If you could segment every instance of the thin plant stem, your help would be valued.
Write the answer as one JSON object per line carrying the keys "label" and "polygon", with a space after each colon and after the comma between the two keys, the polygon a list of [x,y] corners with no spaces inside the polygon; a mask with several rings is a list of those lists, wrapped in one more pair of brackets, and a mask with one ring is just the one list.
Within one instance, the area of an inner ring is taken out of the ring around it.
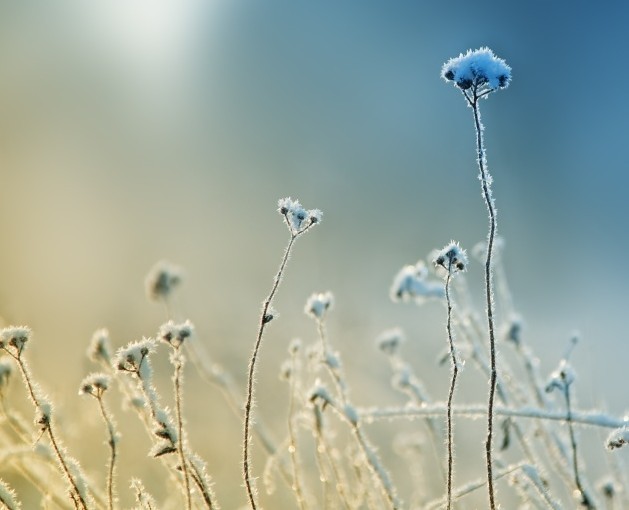
{"label": "thin plant stem", "polygon": [[192,469],[191,475],[201,494],[206,505],[208,510],[212,510],[214,507],[212,499],[211,489],[209,485],[204,482],[204,478],[203,474],[193,460],[190,463],[191,471]]}
{"label": "thin plant stem", "polygon": [[[58,444],[58,441],[53,429],[52,420],[49,416],[45,416],[42,425],[49,438],[63,472],[69,483],[71,488],[71,496],[73,501],[77,507],[83,510],[88,510],[88,506],[80,491],[74,478],[70,472],[67,462]],[[39,399],[36,395],[28,368],[21,356],[20,350],[17,355],[5,349],[5,351],[16,361],[26,385],[32,401],[36,408],[41,409],[41,404]]]}
{"label": "thin plant stem", "polygon": [[102,417],[107,426],[109,437],[108,443],[110,447],[110,460],[108,469],[107,484],[108,506],[109,510],[113,510],[114,478],[115,465],[117,456],[116,445],[116,436],[113,423],[103,401],[102,395],[97,397]]}
{"label": "thin plant stem", "polygon": [[487,433],[485,445],[489,503],[491,510],[496,510],[495,495],[493,480],[493,462],[492,458],[493,438],[494,404],[497,378],[494,316],[492,258],[497,227],[496,214],[491,188],[491,177],[486,167],[486,152],[483,137],[483,128],[478,101],[486,94],[478,92],[478,85],[474,84],[472,98],[463,90],[463,94],[473,110],[476,133],[477,161],[479,167],[482,192],[489,216],[489,227],[485,267],[485,287],[486,309],[489,337],[490,365],[490,378],[487,417]]}
{"label": "thin plant stem", "polygon": [[451,358],[452,372],[450,385],[447,404],[447,463],[448,467],[447,478],[447,510],[452,509],[452,491],[453,469],[453,441],[452,418],[452,405],[458,371],[458,367],[452,331],[452,303],[450,295],[451,267],[452,265],[450,261],[445,286],[445,291],[447,306],[447,333]]}
{"label": "thin plant stem", "polygon": [[567,420],[569,431],[571,448],[572,450],[572,460],[575,484],[581,497],[580,504],[589,510],[594,510],[595,506],[583,486],[581,480],[579,470],[578,461],[577,444],[571,414],[571,406],[570,385],[566,383],[564,385],[563,391],[566,403],[567,413]]}
{"label": "thin plant stem", "polygon": [[303,493],[299,476],[299,464],[297,456],[297,447],[296,436],[293,423],[294,405],[295,398],[296,354],[291,351],[291,369],[289,379],[289,406],[288,413],[289,449],[293,474],[293,481],[292,488],[295,494],[300,510],[306,510],[306,504]]}
{"label": "thin plant stem", "polygon": [[257,509],[255,491],[251,477],[251,467],[250,448],[251,440],[250,435],[252,412],[254,401],[255,376],[257,365],[257,361],[265,327],[268,322],[268,313],[273,299],[276,293],[280,283],[294,243],[300,233],[291,233],[291,237],[285,251],[278,271],[276,275],[270,292],[263,304],[256,341],[250,361],[248,371],[247,392],[245,406],[243,447],[243,475],[250,506],[253,510]]}
{"label": "thin plant stem", "polygon": [[183,361],[178,349],[173,354],[173,361],[175,365],[174,383],[175,395],[176,413],[178,432],[178,452],[181,465],[184,482],[187,510],[192,510],[192,500],[189,476],[186,455],[184,450],[185,444],[183,434],[184,434],[182,410],[182,402],[181,373],[183,366]]}
{"label": "thin plant stem", "polygon": [[[621,428],[629,425],[629,421],[626,417],[618,418],[593,411],[583,412],[571,412],[570,417],[564,412],[554,411],[532,407],[513,408],[497,405],[494,409],[496,415],[500,416],[541,420],[566,422],[569,420],[574,424],[611,429]],[[368,420],[400,418],[413,419],[420,417],[432,417],[445,416],[448,407],[443,403],[415,406],[366,408],[357,408],[358,413],[362,420]],[[481,404],[452,406],[453,415],[475,419],[486,413],[486,408]]]}

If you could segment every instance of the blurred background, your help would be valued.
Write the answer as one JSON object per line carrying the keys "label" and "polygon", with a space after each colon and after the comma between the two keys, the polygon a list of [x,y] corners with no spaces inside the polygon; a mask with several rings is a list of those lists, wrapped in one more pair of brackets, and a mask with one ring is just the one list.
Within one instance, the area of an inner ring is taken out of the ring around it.
{"label": "blurred background", "polygon": [[[388,387],[388,369],[371,345],[379,331],[399,324],[408,332],[407,358],[425,378],[435,399],[445,399],[448,371],[434,362],[444,347],[444,307],[432,302],[421,308],[392,304],[387,294],[395,272],[455,238],[467,249],[485,238],[487,221],[477,176],[472,115],[458,90],[440,79],[441,64],[469,48],[489,46],[513,68],[513,84],[482,103],[490,172],[494,175],[500,235],[506,240],[504,260],[515,303],[524,320],[526,338],[539,354],[544,375],[555,367],[575,329],[583,339],[573,355],[580,406],[626,412],[627,288],[623,254],[627,252],[629,103],[626,31],[629,7],[625,2],[544,2],[452,1],[443,3],[355,1],[130,0],[41,2],[28,0],[0,4],[0,235],[0,314],[6,324],[29,324],[36,334],[29,355],[35,373],[59,406],[72,447],[74,415],[92,422],[93,455],[78,456],[88,469],[101,470],[105,453],[95,407],[74,397],[80,381],[92,368],[83,353],[94,329],[108,327],[116,346],[154,333],[165,318],[163,309],[146,301],[143,280],[150,267],[162,257],[185,268],[186,277],[175,303],[176,315],[194,321],[200,343],[244,385],[247,360],[254,340],[260,304],[267,293],[289,235],[275,209],[278,197],[291,196],[324,211],[324,223],[298,242],[275,304],[282,318],[269,329],[260,367],[259,418],[282,431],[286,389],[277,376],[290,338],[315,339],[315,328],[301,310],[311,291],[333,290],[337,308],[330,317],[331,340],[344,358],[356,405],[402,402]],[[207,388],[190,369],[186,406],[192,445],[207,459],[225,509],[245,502],[239,479],[240,421],[230,414],[218,391]],[[479,263],[470,270],[469,281],[482,313],[482,270]],[[127,448],[142,458],[150,442],[140,437]],[[480,457],[482,433],[470,436],[470,451]],[[485,401],[484,380],[470,371],[480,390],[470,400]],[[168,366],[164,365],[164,393],[170,392]],[[159,497],[161,487],[146,483]],[[129,497],[121,480],[121,498]]]}

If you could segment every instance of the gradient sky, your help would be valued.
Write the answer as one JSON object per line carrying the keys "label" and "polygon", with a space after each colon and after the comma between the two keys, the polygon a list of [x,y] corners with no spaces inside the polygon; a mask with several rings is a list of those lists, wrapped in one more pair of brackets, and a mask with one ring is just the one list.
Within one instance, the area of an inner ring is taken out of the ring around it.
{"label": "gradient sky", "polygon": [[[486,215],[476,175],[472,116],[459,92],[438,77],[444,61],[468,49],[488,45],[513,68],[513,84],[482,103],[490,172],[494,175],[500,234],[506,239],[505,262],[515,300],[546,371],[553,369],[575,329],[583,336],[573,360],[584,381],[582,401],[606,406],[618,413],[626,409],[623,372],[627,355],[627,284],[622,253],[628,252],[629,114],[626,28],[629,24],[629,5],[625,2],[542,2],[290,1],[112,0],[100,3],[24,1],[0,5],[0,230],[5,240],[0,256],[0,313],[8,323],[29,323],[43,343],[33,362],[51,375],[58,369],[43,361],[59,356],[60,337],[68,349],[83,345],[94,329],[108,325],[120,343],[154,332],[162,311],[144,302],[142,282],[147,269],[158,259],[167,258],[184,266],[189,278],[180,298],[180,313],[193,319],[216,355],[242,377],[260,303],[272,278],[287,234],[274,208],[277,199],[288,194],[324,211],[324,223],[300,242],[277,304],[285,323],[276,330],[280,342],[309,326],[300,309],[311,291],[330,289],[337,294],[336,326],[347,350],[397,323],[417,329],[417,311],[389,303],[388,288],[396,270],[454,239],[469,249],[486,235]],[[421,316],[439,336],[441,308],[434,307]],[[426,345],[415,348],[431,362],[441,348],[429,334]],[[481,272],[479,266],[468,275],[479,297]],[[80,380],[82,347],[76,347],[76,375]],[[65,381],[54,388],[65,392]]]}

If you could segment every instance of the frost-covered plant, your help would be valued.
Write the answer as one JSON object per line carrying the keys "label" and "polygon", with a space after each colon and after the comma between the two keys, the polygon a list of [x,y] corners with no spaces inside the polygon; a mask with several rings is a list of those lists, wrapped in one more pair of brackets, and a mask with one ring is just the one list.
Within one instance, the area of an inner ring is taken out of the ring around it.
{"label": "frost-covered plant", "polygon": [[251,473],[250,445],[251,441],[250,433],[253,407],[254,403],[255,378],[258,355],[266,325],[276,317],[277,313],[272,307],[272,303],[280,284],[295,241],[314,226],[322,221],[322,213],[319,209],[305,210],[299,202],[288,197],[278,200],[278,210],[289,230],[290,238],[273,283],[271,290],[263,303],[260,318],[257,335],[250,361],[247,377],[247,385],[244,420],[243,455],[243,476],[249,502],[252,509],[256,509],[256,493]]}
{"label": "frost-covered plant", "polygon": [[80,385],[79,394],[92,396],[98,401],[99,409],[103,420],[107,428],[108,438],[107,442],[110,448],[110,456],[107,479],[107,486],[108,506],[109,510],[113,510],[114,506],[115,488],[115,484],[114,480],[117,455],[117,444],[119,440],[114,421],[103,400],[104,393],[109,389],[110,383],[110,376],[102,373],[92,373],[83,380]]}
{"label": "frost-covered plant", "polygon": [[[447,349],[438,358],[439,367],[451,363],[449,396],[441,402],[431,397],[433,378],[427,379],[415,366],[417,360],[406,352],[414,337],[398,328],[387,329],[376,338],[377,347],[388,363],[392,377],[390,389],[402,404],[387,406],[371,384],[382,372],[365,369],[356,382],[351,370],[357,356],[370,356],[359,349],[346,365],[328,337],[327,325],[335,305],[332,292],[314,293],[307,300],[303,311],[317,324],[311,338],[289,343],[288,360],[275,366],[288,386],[287,421],[269,434],[263,424],[263,409],[253,417],[256,364],[266,326],[278,316],[272,305],[296,239],[322,220],[320,210],[307,210],[290,197],[279,201],[278,208],[291,236],[269,294],[264,302],[244,393],[228,371],[209,357],[189,320],[181,323],[171,296],[182,280],[182,270],[168,262],[155,265],[146,280],[147,297],[166,306],[166,323],[150,326],[158,334],[114,350],[108,330],[94,332],[87,354],[99,371],[89,375],[80,383],[80,393],[97,400],[107,429],[110,452],[106,475],[100,485],[86,478],[61,444],[58,433],[62,428],[51,402],[34,380],[25,359],[33,335],[27,326],[0,329],[0,467],[19,495],[26,488],[40,496],[42,508],[121,509],[116,489],[114,477],[125,454],[124,441],[105,402],[117,388],[123,396],[123,410],[136,414],[152,442],[150,453],[167,469],[166,497],[158,502],[133,472],[130,493],[138,510],[218,508],[205,462],[190,449],[183,410],[185,360],[190,359],[204,381],[217,386],[240,423],[244,399],[243,475],[249,507],[288,508],[286,496],[292,496],[299,510],[407,508],[413,510],[478,506],[463,499],[489,485],[490,506],[497,505],[493,485],[499,483],[512,492],[501,498],[501,508],[575,508],[575,500],[583,508],[629,508],[629,480],[622,456],[629,452],[629,418],[576,407],[576,374],[566,353],[548,379],[541,376],[540,361],[526,341],[525,323],[516,311],[500,256],[505,243],[495,236],[495,211],[485,157],[478,101],[510,82],[510,69],[488,49],[480,49],[453,59],[444,66],[442,76],[460,89],[474,113],[481,184],[490,219],[488,238],[471,251],[485,265],[485,298],[488,332],[476,311],[473,286],[466,286],[467,253],[453,241],[424,261],[404,267],[395,277],[389,292],[393,301],[424,303],[430,300],[446,304]],[[454,484],[454,473],[463,478],[467,459],[461,454],[455,465],[453,423],[488,417],[488,435],[485,450],[488,473]],[[577,431],[585,427],[613,430],[599,450],[607,455],[609,469],[593,483]],[[490,379],[490,402],[453,403],[462,367],[467,362],[467,373]],[[8,403],[14,371],[20,372],[37,415],[32,424]],[[252,435],[268,456],[262,476],[267,495],[255,491],[251,466]],[[0,507],[21,508],[17,495],[0,479]],[[165,376],[172,378],[174,407],[171,413],[158,391]],[[73,417],[67,431],[82,430],[84,415]],[[495,342],[504,342],[499,372],[495,363]],[[172,369],[165,371],[158,357],[168,350]],[[416,420],[401,432],[394,427],[399,419]],[[212,427],[204,436],[209,441],[224,435]],[[236,484],[221,489],[246,499]],[[145,478],[152,494],[161,479]],[[215,413],[216,401],[195,411]],[[393,458],[382,442],[389,442],[398,458]],[[492,430],[501,439],[492,450]],[[376,430],[369,429],[374,421],[381,421]],[[135,468],[136,458],[124,468]]]}
{"label": "frost-covered plant", "polygon": [[451,368],[452,372],[447,404],[447,415],[446,419],[447,437],[447,486],[446,490],[447,494],[447,509],[450,510],[452,506],[452,494],[453,472],[454,467],[453,460],[453,451],[452,406],[459,366],[454,341],[454,336],[452,324],[452,311],[453,307],[450,292],[450,286],[451,278],[458,273],[466,270],[468,263],[466,252],[459,247],[458,243],[452,241],[441,250],[437,254],[434,260],[434,265],[445,272],[445,293],[447,309],[447,318],[446,329],[451,360]]}
{"label": "frost-covered plant", "polygon": [[472,108],[476,132],[477,160],[480,172],[479,178],[481,182],[482,191],[489,217],[489,226],[485,267],[486,312],[488,325],[491,370],[488,405],[488,419],[487,436],[485,445],[489,500],[491,510],[495,510],[496,506],[492,472],[493,468],[492,454],[493,442],[493,410],[497,379],[492,266],[492,258],[497,229],[496,210],[492,190],[492,178],[487,168],[486,151],[483,136],[484,127],[481,120],[479,101],[498,89],[506,88],[511,83],[511,68],[488,48],[484,47],[477,50],[471,50],[445,63],[442,69],[442,76],[445,80],[453,82],[461,91],[468,105]]}

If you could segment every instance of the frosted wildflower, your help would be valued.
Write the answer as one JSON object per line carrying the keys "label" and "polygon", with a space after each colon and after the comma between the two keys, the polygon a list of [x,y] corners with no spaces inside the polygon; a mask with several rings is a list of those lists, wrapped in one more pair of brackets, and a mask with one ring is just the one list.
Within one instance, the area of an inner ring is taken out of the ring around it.
{"label": "frosted wildflower", "polygon": [[168,344],[177,349],[183,344],[185,340],[191,338],[194,333],[194,325],[188,320],[183,323],[177,324],[171,320],[161,326],[158,333],[158,338]]}
{"label": "frosted wildflower", "polygon": [[393,302],[414,300],[419,303],[428,298],[443,298],[445,294],[442,283],[427,281],[428,271],[423,261],[420,260],[416,265],[407,265],[400,270],[395,277],[390,290],[390,296]]}
{"label": "frosted wildflower", "polygon": [[155,350],[155,340],[145,338],[144,340],[129,343],[127,346],[119,349],[116,354],[113,361],[114,368],[120,371],[132,372],[141,375],[140,371],[145,367],[148,367],[148,364],[143,362],[146,357]]}
{"label": "frosted wildflower", "polygon": [[629,444],[629,426],[625,425],[625,426],[617,429],[612,432],[608,437],[606,441],[607,448],[611,450],[617,449]]}
{"label": "frosted wildflower", "polygon": [[80,385],[79,394],[82,395],[89,395],[100,398],[105,391],[109,388],[110,379],[108,375],[101,373],[92,373],[83,379]]}
{"label": "frosted wildflower", "polygon": [[399,328],[394,328],[383,331],[376,339],[376,344],[379,350],[388,355],[395,355],[401,344],[406,340],[403,331]]}
{"label": "frosted wildflower", "polygon": [[322,212],[318,209],[305,210],[298,200],[294,200],[289,197],[283,198],[278,201],[278,211],[285,219],[287,225],[292,235],[297,235],[303,233],[312,226],[322,221]]}
{"label": "frosted wildflower", "polygon": [[449,274],[451,275],[457,272],[462,272],[466,270],[468,265],[468,260],[466,252],[456,242],[452,241],[438,252],[433,262],[437,268],[442,267]]}
{"label": "frosted wildflower", "polygon": [[506,88],[509,84],[511,80],[511,69],[503,59],[496,57],[492,50],[486,47],[475,50],[468,50],[465,54],[461,54],[457,57],[449,60],[443,66],[441,75],[445,80],[454,82],[455,86],[463,90],[474,88],[477,93],[481,88],[491,91],[501,88]]}
{"label": "frosted wildflower", "polygon": [[111,363],[112,351],[110,338],[108,330],[103,328],[94,332],[87,351],[88,358],[92,361],[96,363],[102,362],[108,365]]}
{"label": "frosted wildflower", "polygon": [[562,359],[557,369],[551,373],[545,389],[547,393],[557,389],[564,391],[574,382],[576,375],[571,366],[566,359]]}
{"label": "frosted wildflower", "polygon": [[182,277],[182,269],[166,261],[162,260],[155,264],[149,272],[145,280],[145,285],[148,298],[152,301],[158,301],[161,299],[167,299],[174,289],[181,283]]}
{"label": "frosted wildflower", "polygon": [[0,330],[0,349],[6,350],[11,347],[17,357],[19,357],[30,337],[32,333],[29,327],[23,326],[11,326]]}
{"label": "frosted wildflower", "polygon": [[334,304],[334,295],[328,291],[323,293],[315,293],[310,296],[307,301],[304,310],[306,314],[317,320],[322,320],[326,314],[328,310],[330,310]]}

